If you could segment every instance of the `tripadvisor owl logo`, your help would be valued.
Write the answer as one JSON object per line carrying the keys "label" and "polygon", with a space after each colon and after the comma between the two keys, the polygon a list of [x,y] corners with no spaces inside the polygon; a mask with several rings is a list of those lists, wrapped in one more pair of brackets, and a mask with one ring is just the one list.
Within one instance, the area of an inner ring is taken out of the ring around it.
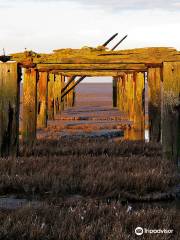
{"label": "tripadvisor owl logo", "polygon": [[172,229],[149,229],[140,227],[136,227],[135,232],[136,235],[140,236],[144,234],[173,234],[174,230]]}
{"label": "tripadvisor owl logo", "polygon": [[135,234],[139,236],[143,234],[143,228],[141,227],[137,227],[135,230]]}

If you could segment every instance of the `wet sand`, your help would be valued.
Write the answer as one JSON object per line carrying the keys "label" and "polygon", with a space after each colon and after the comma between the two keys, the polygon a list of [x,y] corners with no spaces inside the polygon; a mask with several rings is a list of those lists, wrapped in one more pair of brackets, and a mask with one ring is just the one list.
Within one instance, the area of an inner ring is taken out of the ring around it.
{"label": "wet sand", "polygon": [[82,137],[99,137],[116,138],[124,136],[123,130],[130,126],[131,122],[126,119],[123,113],[120,113],[118,109],[112,107],[112,83],[80,83],[76,90],[76,102],[75,107],[67,109],[60,114],[55,117],[55,120],[48,122],[48,128],[45,130],[38,130],[38,138],[48,138],[69,137],[73,137],[77,138]]}

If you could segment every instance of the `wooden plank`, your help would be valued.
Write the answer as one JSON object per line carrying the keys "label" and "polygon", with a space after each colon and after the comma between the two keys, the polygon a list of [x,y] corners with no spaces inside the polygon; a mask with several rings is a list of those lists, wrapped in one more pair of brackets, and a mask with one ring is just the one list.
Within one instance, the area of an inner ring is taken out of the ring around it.
{"label": "wooden plank", "polygon": [[15,62],[8,62],[6,63],[0,63],[0,157],[15,156],[19,155],[18,154],[19,144],[19,109],[20,87],[20,74],[17,63]]}
{"label": "wooden plank", "polygon": [[30,146],[32,146],[32,143],[33,145],[36,138],[37,117],[37,73],[35,69],[25,69],[24,73],[23,88],[23,121],[22,136],[24,143]]}
{"label": "wooden plank", "polygon": [[162,85],[162,70],[159,68],[149,68],[148,71],[148,109],[149,115],[148,113],[149,121],[149,135],[150,141],[152,141],[159,142],[161,138],[161,105]]}
{"label": "wooden plank", "polygon": [[38,128],[46,128],[47,126],[47,113],[48,105],[47,107],[48,99],[48,74],[45,72],[41,73],[39,73],[38,88],[38,107],[37,124]]}
{"label": "wooden plank", "polygon": [[146,65],[144,64],[137,63],[131,64],[131,63],[113,64],[105,64],[101,63],[103,64],[37,64],[37,68],[39,71],[43,71],[60,70],[96,70],[94,71],[102,70],[106,70],[104,71],[111,70],[137,70],[142,71],[147,69]]}
{"label": "wooden plank", "polygon": [[175,162],[177,162],[180,156],[180,62],[164,62],[163,67],[163,93],[162,120],[162,135],[163,157],[165,158],[171,159]]}
{"label": "wooden plank", "polygon": [[54,91],[55,75],[51,73],[48,76],[48,120],[54,120],[55,110],[54,92]]}
{"label": "wooden plank", "polygon": [[119,72],[117,71],[100,71],[102,70],[96,71],[89,70],[87,71],[88,70],[82,71],[68,71],[60,70],[62,71],[58,70],[52,70],[51,72],[55,74],[60,74],[68,76],[66,77],[79,76],[96,77],[109,76],[113,77],[114,76],[118,76],[119,74]]}

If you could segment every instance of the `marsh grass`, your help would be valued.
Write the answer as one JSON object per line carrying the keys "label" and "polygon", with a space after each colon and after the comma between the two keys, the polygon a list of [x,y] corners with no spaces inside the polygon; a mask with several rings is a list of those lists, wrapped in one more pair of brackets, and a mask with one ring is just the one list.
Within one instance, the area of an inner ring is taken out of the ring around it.
{"label": "marsh grass", "polygon": [[42,141],[38,141],[33,149],[26,151],[25,146],[21,151],[21,157],[12,159],[0,159],[0,190],[1,194],[18,193],[30,195],[37,194],[44,196],[49,195],[58,197],[75,194],[79,194],[83,196],[100,197],[117,197],[125,192],[133,194],[137,196],[143,196],[150,193],[159,192],[165,192],[177,183],[176,170],[175,166],[169,160],[162,160],[161,155],[161,147],[156,144],[148,144],[141,142],[134,142],[124,141],[120,143],[109,142],[103,139],[99,140],[94,140],[90,139],[86,141],[70,141],[62,140]]}
{"label": "marsh grass", "polygon": [[[178,228],[180,227],[175,209],[170,209],[165,212],[163,208],[148,208],[136,211],[128,212],[126,207],[123,207],[121,204],[112,202],[111,204],[100,203],[96,201],[90,201],[86,203],[80,203],[75,206],[59,207],[61,206],[45,205],[36,209],[30,206],[14,211],[0,211],[0,239],[10,240],[11,239],[29,239],[48,240],[52,239],[69,240],[105,240],[103,239],[112,240],[126,240],[130,239],[163,240],[170,239],[179,240]],[[149,229],[174,229],[174,234],[146,234],[140,237],[135,235],[134,231],[137,226],[145,227]]]}

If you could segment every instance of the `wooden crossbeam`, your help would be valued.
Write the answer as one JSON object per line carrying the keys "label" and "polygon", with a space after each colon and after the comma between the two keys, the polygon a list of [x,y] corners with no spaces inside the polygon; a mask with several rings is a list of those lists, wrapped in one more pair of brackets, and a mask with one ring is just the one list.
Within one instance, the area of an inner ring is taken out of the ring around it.
{"label": "wooden crossbeam", "polygon": [[147,69],[147,67],[145,64],[137,63],[123,63],[121,64],[37,64],[37,68],[39,71],[43,71],[60,70],[88,70],[94,70],[96,71],[101,70],[105,70],[105,71],[109,70],[113,71],[122,70],[137,70],[142,71]]}

